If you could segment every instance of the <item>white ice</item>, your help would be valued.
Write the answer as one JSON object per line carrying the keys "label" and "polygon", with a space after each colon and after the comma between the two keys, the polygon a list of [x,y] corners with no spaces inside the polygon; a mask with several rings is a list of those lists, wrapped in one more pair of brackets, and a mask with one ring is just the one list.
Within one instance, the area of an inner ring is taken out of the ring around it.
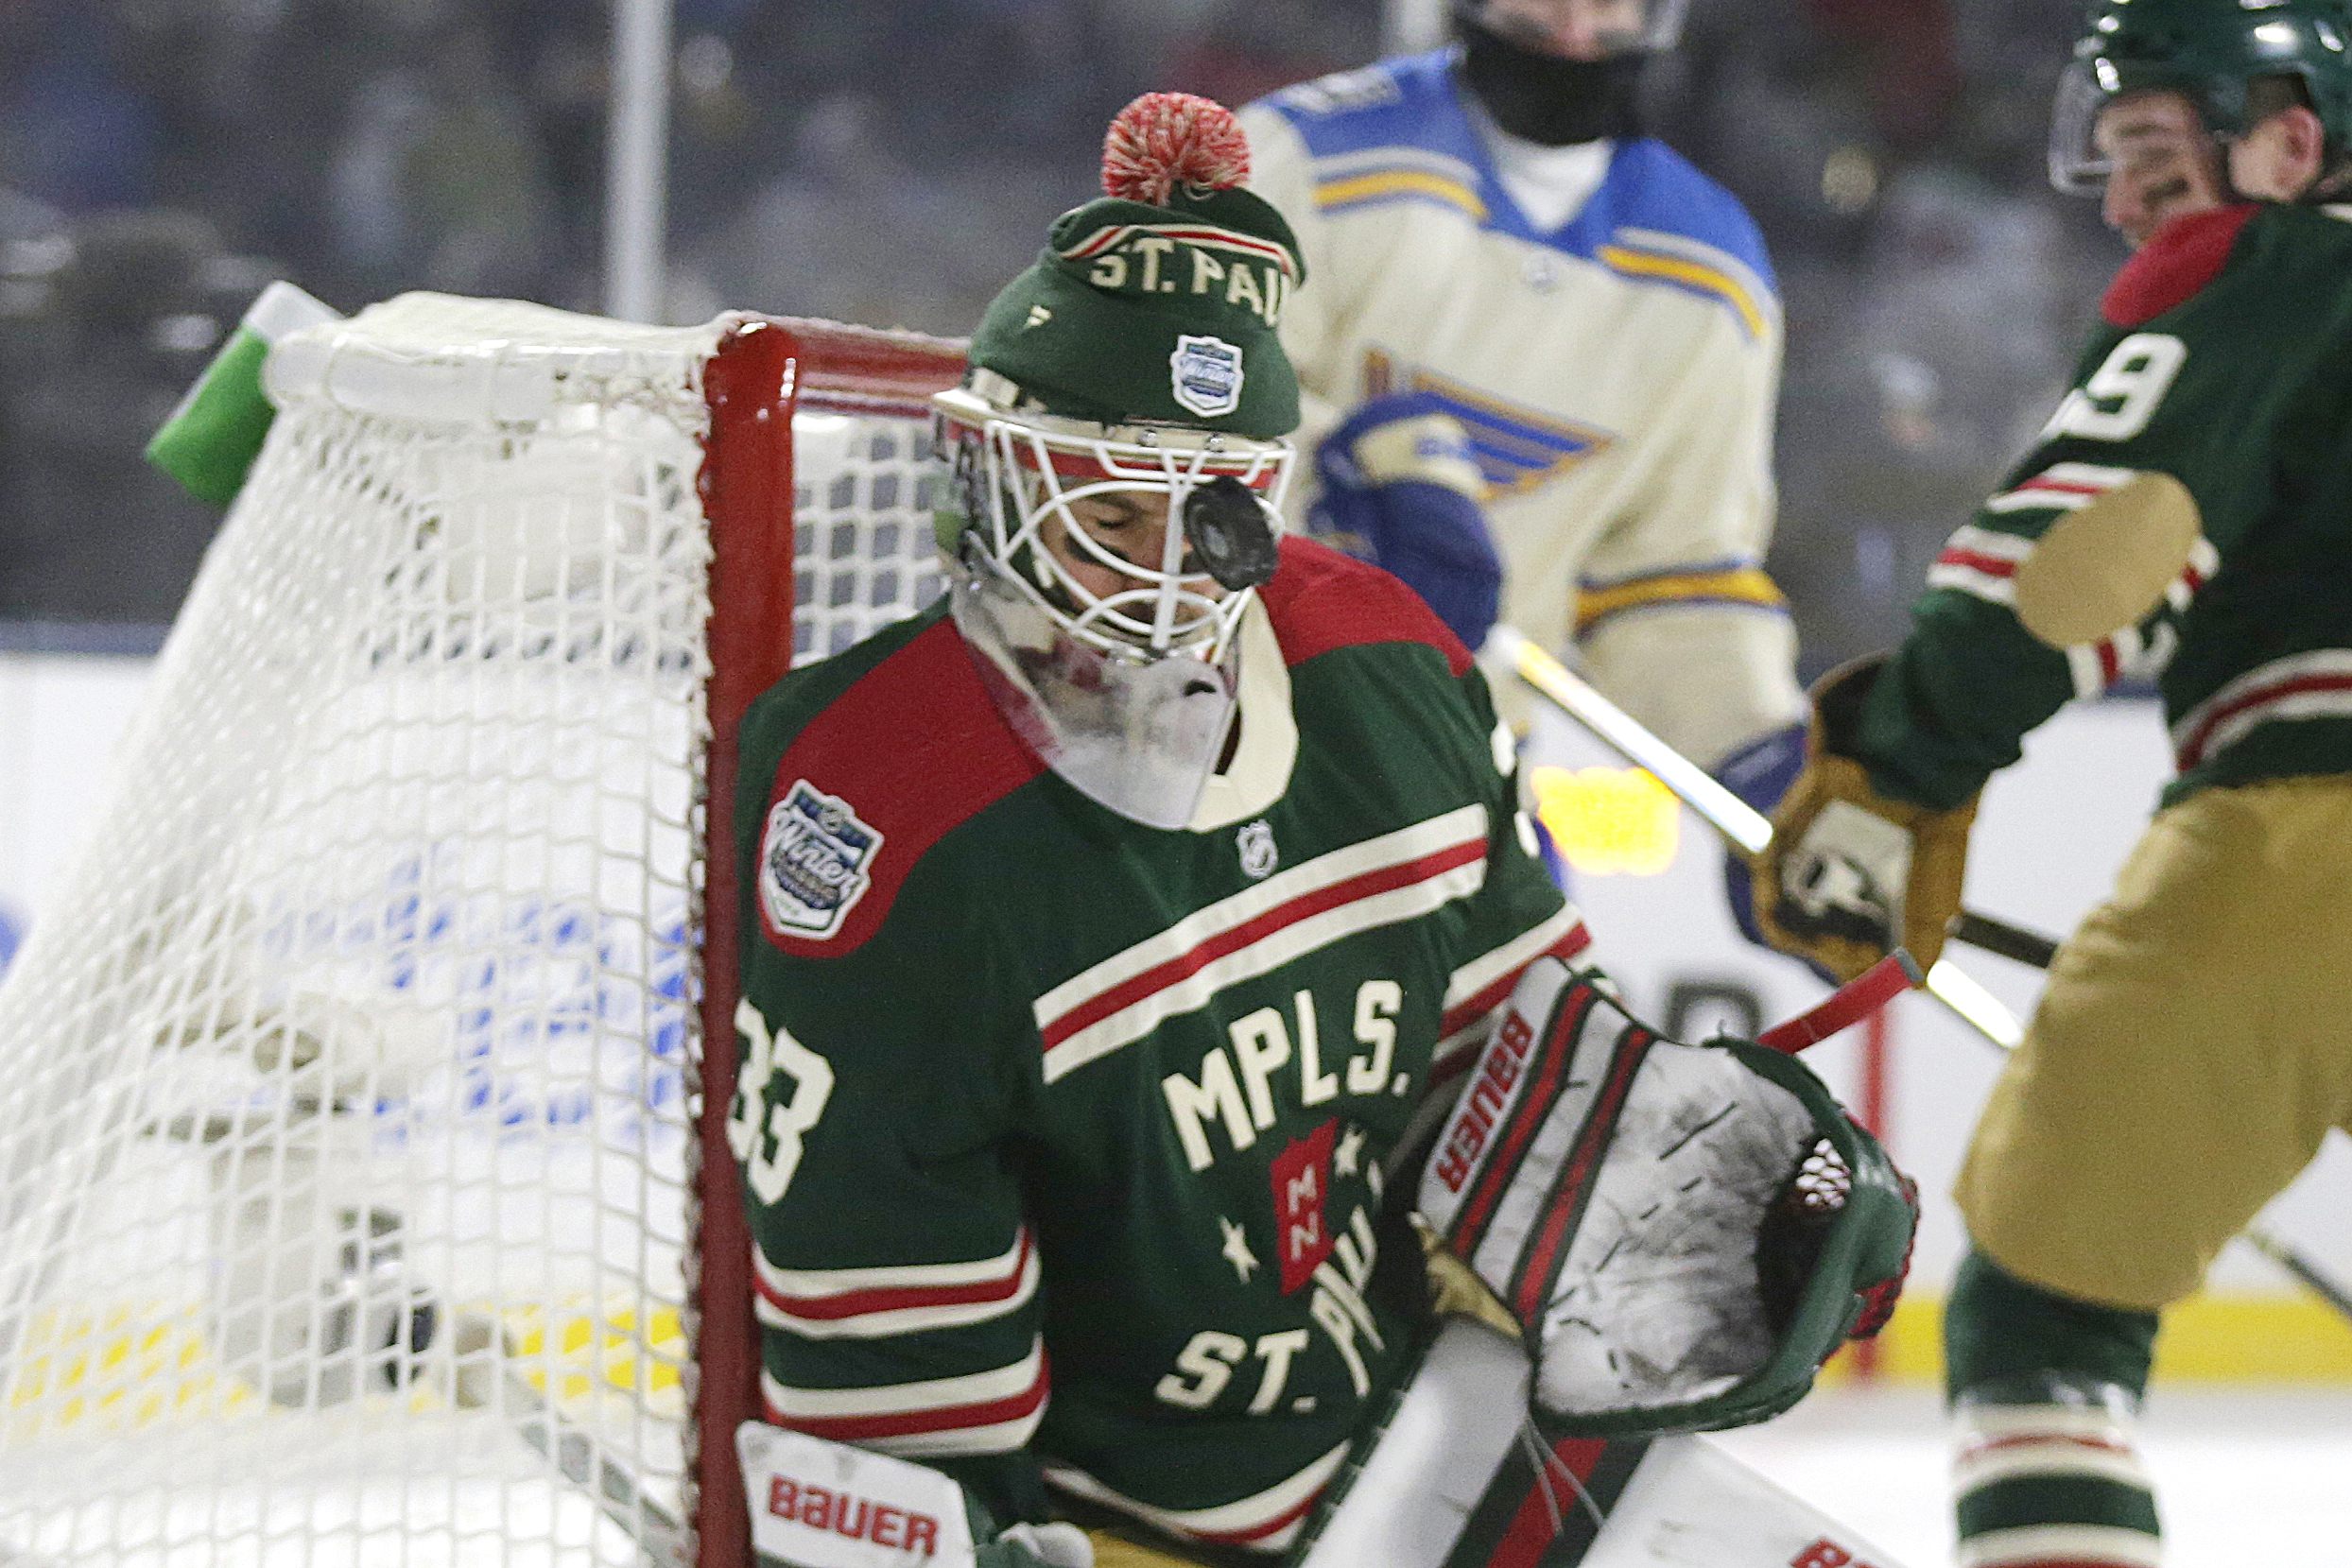
{"label": "white ice", "polygon": [[[2352,1552],[2352,1389],[2302,1387],[2265,1389],[2158,1387],[2152,1394],[2142,1428],[2144,1456],[2154,1476],[2167,1542],[2166,1568],[2345,1568]],[[1947,1483],[1948,1456],[1938,1397],[1928,1388],[1899,1386],[1825,1389],[1775,1422],[1716,1438],[1740,1457],[1893,1554],[1895,1561],[1876,1568],[1938,1568],[1950,1562],[1953,1538]]]}

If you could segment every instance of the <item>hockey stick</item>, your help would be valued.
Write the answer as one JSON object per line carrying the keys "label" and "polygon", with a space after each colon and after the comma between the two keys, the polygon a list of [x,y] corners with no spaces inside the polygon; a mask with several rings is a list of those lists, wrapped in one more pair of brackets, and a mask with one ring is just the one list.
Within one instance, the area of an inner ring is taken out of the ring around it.
{"label": "hockey stick", "polygon": [[[1497,624],[1485,643],[1481,655],[1499,663],[1621,755],[1648,771],[1734,845],[1754,854],[1770,843],[1772,829],[1768,818],[1615,705],[1539,646],[1510,627]],[[2003,1047],[2014,1047],[2023,1036],[2015,1020],[1989,992],[1948,960],[1940,958],[1928,971],[1926,991],[1965,1023]],[[2020,953],[2056,947],[2048,939],[1986,916],[1964,911],[1952,935],[2014,958]]]}
{"label": "hockey stick", "polygon": [[[1729,841],[1753,853],[1760,851],[1772,837],[1769,820],[1512,628],[1497,625],[1480,653],[1499,663],[1631,762],[1645,768]],[[1926,991],[1990,1042],[2006,1053],[2023,1042],[2023,1027],[2014,1013],[1950,961],[1940,958],[1928,972]],[[2030,967],[2048,970],[2059,944],[2046,936],[1964,909],[1951,922],[1950,936]],[[2351,1321],[2352,1294],[2303,1254],[2266,1228],[2255,1226],[2241,1232],[2244,1240]]]}
{"label": "hockey stick", "polygon": [[525,1359],[503,1326],[485,1312],[455,1313],[444,1371],[450,1402],[459,1409],[493,1409],[505,1418],[510,1430],[583,1494],[639,1548],[645,1568],[683,1568],[688,1559],[686,1525],[649,1495],[626,1460],[609,1451],[594,1431],[562,1413],[552,1394],[543,1393],[521,1370]]}

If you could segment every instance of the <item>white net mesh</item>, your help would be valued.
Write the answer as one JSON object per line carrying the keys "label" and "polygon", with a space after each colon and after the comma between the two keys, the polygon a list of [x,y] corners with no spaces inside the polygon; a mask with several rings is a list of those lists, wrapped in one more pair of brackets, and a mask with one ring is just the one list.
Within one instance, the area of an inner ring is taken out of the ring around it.
{"label": "white net mesh", "polygon": [[[687,1550],[688,1198],[709,537],[697,490],[707,422],[701,377],[722,328],[645,329],[515,305],[411,297],[281,345],[269,372],[282,415],[165,646],[95,839],[48,902],[0,991],[0,1559],[144,1565],[672,1562]],[[829,652],[937,592],[917,502],[925,428],[917,417],[814,411],[798,416],[806,562],[794,645]]]}
{"label": "white net mesh", "polygon": [[908,421],[805,412],[796,421],[795,545],[796,572],[795,660],[834,654],[942,593],[944,585],[931,543],[932,477],[918,459],[931,439],[927,427]]}

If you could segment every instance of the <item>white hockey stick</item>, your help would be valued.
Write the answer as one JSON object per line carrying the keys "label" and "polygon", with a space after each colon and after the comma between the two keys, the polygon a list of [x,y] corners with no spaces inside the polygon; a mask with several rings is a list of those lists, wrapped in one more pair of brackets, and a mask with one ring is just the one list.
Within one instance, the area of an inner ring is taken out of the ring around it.
{"label": "white hockey stick", "polygon": [[[1628,760],[1644,768],[1732,843],[1754,853],[1771,842],[1771,821],[1513,629],[1497,624],[1480,651],[1480,657],[1521,680]],[[1992,1044],[2008,1053],[2023,1042],[2023,1027],[2015,1014],[1950,960],[1941,958],[1928,970],[1924,990]],[[2352,1318],[2352,1293],[2277,1234],[2258,1226],[2246,1229],[2242,1239],[2347,1318]],[[2048,969],[2055,944],[2043,937],[1967,910],[1954,922],[1954,936],[2034,967]]]}
{"label": "white hockey stick", "polygon": [[[1768,818],[1614,704],[1538,646],[1509,626],[1496,626],[1479,655],[1513,674],[1628,760],[1648,771],[1737,848],[1757,854],[1770,843],[1773,829]],[[1926,991],[1963,1021],[2006,1050],[2023,1040],[2017,1018],[1963,970],[1941,957],[1928,972]],[[2003,924],[1977,915],[1978,924],[1997,926]]]}

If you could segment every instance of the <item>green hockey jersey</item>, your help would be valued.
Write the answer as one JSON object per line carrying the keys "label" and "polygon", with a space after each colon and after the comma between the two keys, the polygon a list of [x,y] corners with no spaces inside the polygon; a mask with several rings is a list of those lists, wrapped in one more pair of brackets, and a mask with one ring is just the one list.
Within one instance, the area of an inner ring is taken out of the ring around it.
{"label": "green hockey jersey", "polygon": [[[1157,831],[1115,816],[1046,771],[1000,717],[943,607],[788,677],[755,704],[742,732],[743,1061],[731,1120],[752,1222],[767,1415],[778,1424],[942,1464],[1001,1509],[1034,1490],[1034,1476],[1196,1539],[1271,1549],[1284,1545],[1415,1348],[1419,1254],[1381,1225],[1382,1167],[1436,1072],[1472,1058],[1481,1025],[1531,958],[1582,951],[1583,928],[1545,875],[1516,802],[1512,747],[1464,651],[1401,584],[1324,549],[1290,540],[1260,605],[1296,732],[1286,783],[1262,810],[1206,831]],[[1244,665],[1243,733],[1262,722]]]}
{"label": "green hockey jersey", "polygon": [[[1957,805],[2020,753],[2020,738],[2062,704],[2132,677],[2158,681],[2179,771],[2167,801],[2209,785],[2352,769],[2352,209],[2241,205],[2174,220],[2131,260],[2110,288],[2076,378],[2035,449],[1946,545],[1914,611],[1914,629],[1869,695],[1852,748],[1886,794],[1941,807]],[[2094,644],[2052,650],[2029,635],[2013,611],[2015,573],[2056,518],[2146,470],[2167,472],[2187,485],[2201,511],[2203,536],[2165,601],[2140,624]]]}

